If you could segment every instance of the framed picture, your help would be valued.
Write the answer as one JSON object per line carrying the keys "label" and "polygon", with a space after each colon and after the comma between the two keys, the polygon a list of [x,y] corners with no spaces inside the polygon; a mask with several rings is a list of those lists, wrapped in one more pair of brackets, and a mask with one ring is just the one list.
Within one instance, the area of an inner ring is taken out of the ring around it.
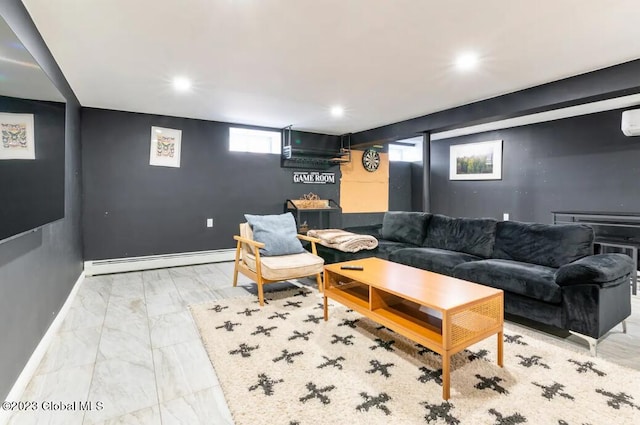
{"label": "framed picture", "polygon": [[2,141],[0,145],[0,160],[17,159],[35,160],[34,120],[34,114],[24,114],[0,113],[0,129]]}
{"label": "framed picture", "polygon": [[175,167],[180,168],[181,148],[181,130],[171,129],[152,126],[151,133],[150,159],[149,164],[155,166]]}
{"label": "framed picture", "polygon": [[502,177],[502,140],[495,140],[484,142],[454,145],[450,146],[450,180],[500,180]]}

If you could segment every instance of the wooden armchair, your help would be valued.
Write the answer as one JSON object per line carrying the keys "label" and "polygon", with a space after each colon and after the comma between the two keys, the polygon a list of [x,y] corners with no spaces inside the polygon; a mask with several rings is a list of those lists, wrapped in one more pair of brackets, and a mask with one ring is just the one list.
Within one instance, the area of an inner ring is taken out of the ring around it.
{"label": "wooden armchair", "polygon": [[259,249],[264,248],[265,244],[254,240],[252,232],[248,223],[240,223],[240,235],[233,236],[237,243],[234,273],[233,286],[237,286],[238,271],[257,283],[260,307],[264,305],[263,285],[270,283],[315,275],[319,290],[323,291],[322,273],[325,260],[317,256],[316,245],[319,239],[298,234],[299,239],[311,242],[312,253],[306,252],[296,254],[276,256],[261,256]]}

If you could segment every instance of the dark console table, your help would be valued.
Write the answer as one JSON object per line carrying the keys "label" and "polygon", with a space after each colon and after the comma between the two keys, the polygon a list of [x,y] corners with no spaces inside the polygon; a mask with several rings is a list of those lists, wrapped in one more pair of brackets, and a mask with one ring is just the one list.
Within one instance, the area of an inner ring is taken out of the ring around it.
{"label": "dark console table", "polygon": [[[595,238],[594,245],[602,248],[617,248],[629,253],[637,268],[638,262],[638,252],[640,248],[640,237],[634,235],[640,233],[640,213],[603,212],[585,211],[552,211],[553,219],[553,224],[564,224],[568,223],[577,224],[585,224],[594,226]],[[632,275],[631,283],[633,296],[637,294],[637,270],[636,270]],[[606,230],[614,228],[616,235],[613,235]]]}
{"label": "dark console table", "polygon": [[[299,229],[303,222],[302,217],[305,214],[313,214],[318,220],[318,226],[313,228],[322,229],[327,228],[327,226],[332,225],[335,227],[340,227],[337,222],[332,222],[331,217],[333,214],[337,215],[338,219],[341,219],[342,208],[332,199],[327,199],[327,207],[315,208],[302,208],[297,206],[293,200],[287,199],[284,205],[284,212],[290,212],[294,215],[299,231],[306,233],[306,230]],[[327,218],[327,222],[325,225],[323,218],[326,214]]]}

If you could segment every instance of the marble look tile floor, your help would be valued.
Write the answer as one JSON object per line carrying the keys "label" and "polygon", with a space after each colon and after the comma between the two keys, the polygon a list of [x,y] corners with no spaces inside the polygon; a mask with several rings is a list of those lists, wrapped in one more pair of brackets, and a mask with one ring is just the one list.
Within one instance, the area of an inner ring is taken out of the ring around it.
{"label": "marble look tile floor", "polygon": [[226,297],[255,294],[254,284],[240,275],[238,287],[232,288],[233,262],[185,267],[90,277],[84,280],[66,318],[22,397],[24,401],[82,402],[103,403],[102,410],[74,411],[23,412],[14,414],[8,422],[12,425],[39,424],[89,425],[135,424],[163,425],[172,424],[207,424],[232,425],[233,421],[216,377],[188,308],[189,304],[206,302]]}
{"label": "marble look tile floor", "polygon": [[[233,421],[214,371],[208,358],[187,305],[256,293],[255,284],[243,276],[239,276],[239,287],[232,287],[233,262],[202,265],[91,277],[84,280],[66,318],[22,397],[23,401],[92,402],[94,409],[83,411],[56,410],[16,413],[8,421],[12,425],[49,424],[80,425],[144,425],[203,424],[232,425]],[[625,366],[640,369],[636,354],[640,348],[640,297],[632,297],[633,314],[628,321],[629,334],[622,334],[620,329],[613,330],[599,345],[599,356]],[[545,334],[559,343],[587,351],[586,343],[572,337]],[[280,283],[267,286],[272,290],[290,287],[291,283]],[[95,410],[97,401],[102,403],[102,409]],[[303,282],[315,286],[315,281]]]}

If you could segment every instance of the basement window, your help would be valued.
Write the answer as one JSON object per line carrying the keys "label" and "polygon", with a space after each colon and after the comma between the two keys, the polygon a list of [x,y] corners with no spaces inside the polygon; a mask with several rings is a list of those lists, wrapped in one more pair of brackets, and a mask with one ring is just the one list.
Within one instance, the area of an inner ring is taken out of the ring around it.
{"label": "basement window", "polygon": [[422,153],[422,137],[416,137],[416,138],[401,140],[395,142],[388,145],[389,161],[417,162],[421,162],[423,160]]}
{"label": "basement window", "polygon": [[277,132],[242,128],[234,128],[232,126],[229,130],[229,151],[275,154],[281,154],[281,133]]}

